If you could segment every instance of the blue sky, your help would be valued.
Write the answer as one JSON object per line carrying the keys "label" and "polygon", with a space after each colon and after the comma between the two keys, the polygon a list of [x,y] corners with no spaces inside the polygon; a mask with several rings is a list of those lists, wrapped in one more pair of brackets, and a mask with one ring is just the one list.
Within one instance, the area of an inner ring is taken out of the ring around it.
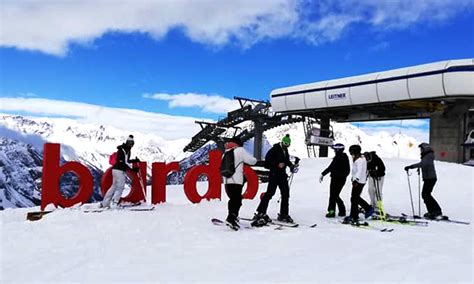
{"label": "blue sky", "polygon": [[[230,100],[234,95],[267,100],[272,89],[285,86],[337,78],[450,59],[474,58],[474,1],[428,1],[295,1],[291,0],[218,2],[212,1],[122,1],[120,5],[111,6],[110,1],[100,0],[94,6],[84,3],[67,4],[63,2],[49,1],[34,5],[27,1],[2,1],[2,28],[0,38],[1,79],[0,111],[11,113],[38,113],[39,102],[80,103],[106,108],[127,109],[184,117],[216,119],[236,105]],[[61,107],[50,111],[45,105],[43,115],[81,116],[72,111],[61,112]],[[426,131],[427,124],[417,125],[417,129]]]}

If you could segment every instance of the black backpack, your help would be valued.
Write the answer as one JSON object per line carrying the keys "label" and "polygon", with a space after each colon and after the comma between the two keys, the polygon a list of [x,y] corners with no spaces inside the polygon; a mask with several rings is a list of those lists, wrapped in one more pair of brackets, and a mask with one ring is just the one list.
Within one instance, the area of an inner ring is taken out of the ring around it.
{"label": "black backpack", "polygon": [[233,176],[235,172],[235,166],[234,149],[231,150],[226,152],[225,152],[222,158],[222,160],[220,168],[221,175],[226,178],[229,178]]}

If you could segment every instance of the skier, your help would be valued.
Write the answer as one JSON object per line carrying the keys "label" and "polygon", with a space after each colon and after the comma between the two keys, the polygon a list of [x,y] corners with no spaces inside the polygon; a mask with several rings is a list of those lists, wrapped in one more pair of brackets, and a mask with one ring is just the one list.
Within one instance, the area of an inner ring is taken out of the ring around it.
{"label": "skier", "polygon": [[351,204],[351,210],[350,215],[344,219],[344,223],[358,224],[358,216],[359,212],[358,208],[359,204],[365,211],[365,218],[369,218],[374,212],[374,208],[370,205],[360,196],[362,192],[364,186],[367,180],[367,164],[366,159],[362,157],[361,152],[361,147],[358,145],[351,145],[349,148],[349,152],[353,159],[352,174],[352,181]]}
{"label": "skier", "polygon": [[131,149],[134,145],[134,139],[133,135],[129,135],[124,144],[117,146],[117,155],[116,162],[112,170],[113,182],[111,186],[107,191],[105,197],[99,205],[99,207],[104,208],[118,208],[120,199],[125,186],[126,173],[129,170],[136,172],[140,171],[138,167],[132,167],[132,163],[139,162],[138,158],[134,159],[130,159],[131,153]]}
{"label": "skier", "polygon": [[407,166],[403,169],[408,173],[409,169],[421,168],[423,181],[422,196],[428,212],[424,216],[425,218],[432,219],[442,218],[442,210],[437,202],[431,194],[435,185],[437,181],[437,177],[435,168],[434,163],[434,152],[430,145],[426,143],[422,143],[418,146],[420,149],[421,161],[417,163]]}
{"label": "skier", "polygon": [[281,194],[280,211],[278,215],[278,221],[293,223],[293,219],[289,215],[289,193],[288,176],[286,172],[288,166],[293,173],[297,167],[289,160],[288,148],[291,144],[291,140],[289,134],[288,134],[282,138],[281,143],[274,144],[274,146],[266,153],[265,162],[266,168],[270,169],[269,176],[269,180],[266,192],[264,193],[253,219],[251,225],[257,227],[263,226],[272,221],[270,217],[266,214],[269,202],[275,193],[278,186]]}
{"label": "skier", "polygon": [[[367,161],[368,179],[368,190],[371,202],[371,206],[375,208],[375,215],[379,216],[384,212],[380,212],[384,208],[379,208],[377,201],[382,201],[382,191],[384,182],[385,170],[385,166],[381,158],[377,155],[375,151],[365,152],[364,156]],[[380,200],[377,199],[380,198]]]}
{"label": "skier", "polygon": [[235,172],[231,177],[227,178],[223,177],[226,191],[229,198],[228,207],[228,216],[226,219],[226,224],[233,229],[236,230],[240,229],[238,222],[237,223],[240,208],[242,204],[242,192],[244,181],[244,177],[243,173],[244,169],[244,164],[250,165],[254,165],[257,163],[257,159],[255,158],[244,149],[242,141],[238,138],[232,138],[225,145],[225,151],[224,156],[228,151],[233,151],[234,159],[234,166]]}
{"label": "skier", "polygon": [[331,147],[335,152],[335,156],[332,161],[330,165],[321,173],[319,180],[320,184],[322,182],[325,175],[331,172],[330,192],[329,199],[328,212],[326,215],[327,218],[331,218],[335,217],[336,203],[338,207],[338,216],[342,217],[346,216],[346,211],[343,200],[341,199],[339,195],[345,185],[346,179],[350,172],[350,166],[348,156],[344,152],[345,146],[340,143],[335,144]]}

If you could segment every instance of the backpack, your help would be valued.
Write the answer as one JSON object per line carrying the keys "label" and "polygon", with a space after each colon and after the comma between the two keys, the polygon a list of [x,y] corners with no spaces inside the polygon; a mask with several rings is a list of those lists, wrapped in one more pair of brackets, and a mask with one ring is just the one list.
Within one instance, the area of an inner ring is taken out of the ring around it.
{"label": "backpack", "polygon": [[235,172],[235,164],[234,149],[231,150],[226,152],[225,152],[222,158],[222,160],[220,168],[221,175],[226,178],[229,178],[233,176]]}
{"label": "backpack", "polygon": [[112,153],[109,157],[109,164],[113,166],[116,164],[117,160],[117,152]]}

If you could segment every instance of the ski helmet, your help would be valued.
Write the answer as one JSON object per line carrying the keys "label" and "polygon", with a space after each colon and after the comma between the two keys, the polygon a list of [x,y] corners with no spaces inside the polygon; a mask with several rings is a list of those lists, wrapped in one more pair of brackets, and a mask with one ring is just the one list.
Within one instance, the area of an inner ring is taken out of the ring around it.
{"label": "ski helmet", "polygon": [[360,155],[361,153],[361,147],[358,145],[351,145],[349,148],[349,153],[352,155]]}
{"label": "ski helmet", "polygon": [[420,143],[418,147],[420,148],[422,153],[424,153],[433,149],[431,147],[428,143]]}
{"label": "ski helmet", "polygon": [[282,138],[282,144],[283,146],[288,147],[291,145],[291,141],[290,136],[291,135],[287,134]]}
{"label": "ski helmet", "polygon": [[336,152],[343,152],[345,148],[345,146],[341,143],[337,143],[331,146],[331,148]]}
{"label": "ski helmet", "polygon": [[366,160],[370,162],[372,160],[372,156],[374,152],[364,152],[363,154],[366,159]]}

